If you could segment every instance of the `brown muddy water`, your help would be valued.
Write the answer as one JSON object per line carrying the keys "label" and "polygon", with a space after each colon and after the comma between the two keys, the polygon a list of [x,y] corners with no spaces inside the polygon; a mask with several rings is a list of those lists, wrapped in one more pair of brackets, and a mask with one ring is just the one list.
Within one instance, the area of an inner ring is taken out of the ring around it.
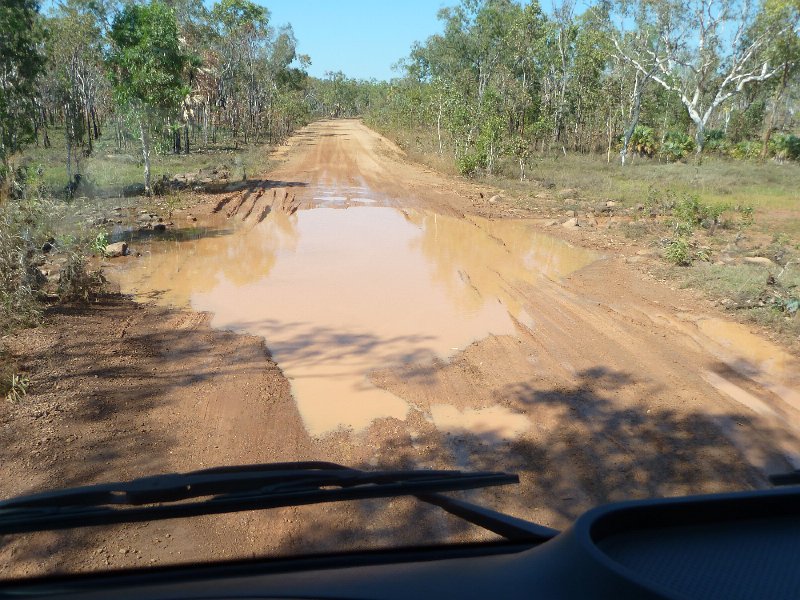
{"label": "brown muddy water", "polygon": [[[136,248],[143,253],[112,274],[124,292],[141,299],[213,313],[213,327],[261,336],[289,381],[307,432],[315,437],[343,428],[358,432],[382,417],[405,418],[411,406],[406,401],[370,383],[370,372],[393,365],[447,359],[473,342],[489,335],[515,335],[519,326],[536,328],[536,315],[527,314],[511,287],[519,281],[549,284],[597,259],[595,253],[534,232],[529,222],[456,217],[372,205],[365,196],[345,209],[336,194],[321,195],[315,208],[290,215],[276,211],[261,223],[227,221],[224,228],[199,229],[182,241],[155,241]],[[489,424],[511,438],[526,431],[528,419],[499,406],[463,413],[447,405],[434,406],[429,419],[441,429],[463,428],[478,432]]]}

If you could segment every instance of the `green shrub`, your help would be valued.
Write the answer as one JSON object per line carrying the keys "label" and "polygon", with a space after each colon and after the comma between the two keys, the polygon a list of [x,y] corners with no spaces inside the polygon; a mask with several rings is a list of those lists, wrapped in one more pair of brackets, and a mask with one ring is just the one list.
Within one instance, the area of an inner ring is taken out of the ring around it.
{"label": "green shrub", "polygon": [[710,129],[705,132],[705,138],[704,151],[711,152],[726,152],[728,147],[724,130],[719,129]]}
{"label": "green shrub", "polygon": [[58,283],[58,292],[59,300],[63,302],[87,302],[101,291],[105,279],[100,271],[90,271],[87,267],[86,260],[80,252],[72,252],[68,257],[67,261],[60,273]]}
{"label": "green shrub", "polygon": [[32,229],[36,216],[25,204],[16,201],[8,200],[0,209],[0,331],[7,331],[16,327],[33,325],[40,319],[41,308],[37,300],[38,292],[41,282],[41,275],[35,263],[37,250]]}
{"label": "green shrub", "polygon": [[791,134],[777,133],[770,139],[769,148],[770,154],[780,161],[788,159],[795,160],[800,160],[800,137]]}
{"label": "green shrub", "polygon": [[730,148],[729,153],[732,158],[743,160],[756,159],[760,156],[761,148],[761,143],[754,141],[743,141],[734,145]]}
{"label": "green shrub", "polygon": [[105,250],[109,243],[109,239],[106,232],[99,232],[94,239],[90,246],[92,253],[96,255],[101,256],[105,255]]}
{"label": "green shrub", "polygon": [[652,157],[656,151],[656,142],[653,128],[642,125],[637,125],[634,130],[630,140],[630,151],[641,156]]}
{"label": "green shrub", "polygon": [[12,373],[9,380],[3,383],[2,387],[6,389],[5,395],[7,401],[14,402],[20,401],[27,393],[30,382],[29,377],[23,373]]}
{"label": "green shrub", "polygon": [[690,136],[683,132],[677,131],[668,131],[658,153],[669,162],[681,160],[695,150],[695,142]]}
{"label": "green shrub", "polygon": [[664,257],[670,262],[676,265],[683,266],[688,266],[692,264],[691,246],[689,241],[685,235],[678,235],[669,241],[664,251]]}
{"label": "green shrub", "polygon": [[458,158],[457,163],[458,170],[461,175],[468,176],[473,176],[481,168],[485,166],[485,157],[476,152],[469,152]]}

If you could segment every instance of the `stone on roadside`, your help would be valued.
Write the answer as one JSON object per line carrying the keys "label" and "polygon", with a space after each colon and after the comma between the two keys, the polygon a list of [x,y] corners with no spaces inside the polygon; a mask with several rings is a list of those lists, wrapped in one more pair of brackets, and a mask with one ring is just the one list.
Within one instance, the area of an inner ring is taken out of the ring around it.
{"label": "stone on roadside", "polygon": [[113,258],[128,255],[128,244],[125,242],[118,242],[111,244],[107,245],[104,251],[105,255],[109,258]]}
{"label": "stone on roadside", "polygon": [[572,228],[577,227],[579,226],[577,218],[573,217],[562,223],[562,227],[567,228]]}

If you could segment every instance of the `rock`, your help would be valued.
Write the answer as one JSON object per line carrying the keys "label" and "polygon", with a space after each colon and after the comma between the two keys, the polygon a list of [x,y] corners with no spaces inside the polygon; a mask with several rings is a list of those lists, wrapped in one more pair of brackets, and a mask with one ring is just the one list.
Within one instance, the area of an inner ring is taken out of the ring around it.
{"label": "rock", "polygon": [[554,226],[558,224],[558,221],[554,220],[549,220],[544,223],[544,226],[548,227],[550,226]]}
{"label": "rock", "polygon": [[567,228],[572,228],[577,227],[579,226],[577,218],[573,217],[562,223],[562,227]]}
{"label": "rock", "polygon": [[742,260],[743,263],[756,265],[768,267],[772,267],[776,266],[774,262],[768,258],[756,256],[757,257],[744,257]]}
{"label": "rock", "polygon": [[490,198],[489,199],[489,203],[491,203],[493,204],[497,202],[503,198],[499,195],[494,195]]}
{"label": "rock", "polygon": [[606,200],[605,207],[608,208],[613,208],[617,206],[617,202],[609,200],[607,202]]}
{"label": "rock", "polygon": [[107,257],[112,258],[128,255],[128,244],[125,242],[118,242],[111,244],[107,245],[104,252]]}

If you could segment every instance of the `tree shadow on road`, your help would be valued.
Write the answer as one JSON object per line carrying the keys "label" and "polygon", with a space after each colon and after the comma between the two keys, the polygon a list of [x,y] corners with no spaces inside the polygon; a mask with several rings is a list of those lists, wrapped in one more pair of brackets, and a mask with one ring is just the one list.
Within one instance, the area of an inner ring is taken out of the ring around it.
{"label": "tree shadow on road", "polygon": [[[430,427],[423,435],[400,435],[378,448],[375,458],[361,468],[451,468],[519,473],[520,485],[457,493],[453,495],[527,519],[562,529],[592,506],[614,501],[762,488],[768,485],[763,472],[748,463],[741,451],[718,426],[720,417],[674,408],[648,408],[621,405],[615,401],[615,392],[634,383],[629,374],[598,367],[580,372],[573,386],[542,389],[532,383],[512,386],[501,393],[506,404],[528,413],[533,423],[531,434],[516,440],[503,439],[503,429],[482,428],[479,434],[462,431],[439,432]],[[471,526],[441,517],[437,510],[419,503],[374,501],[356,509],[359,517],[349,519],[346,528],[333,516],[325,520],[315,519],[294,536],[319,550],[402,545],[487,538]],[[744,410],[721,416],[741,426],[759,429],[764,434],[757,442],[763,455],[791,470],[781,451],[781,440],[790,434],[770,429],[758,416]],[[548,411],[561,415],[561,419],[546,428],[537,423],[537,415]]]}

